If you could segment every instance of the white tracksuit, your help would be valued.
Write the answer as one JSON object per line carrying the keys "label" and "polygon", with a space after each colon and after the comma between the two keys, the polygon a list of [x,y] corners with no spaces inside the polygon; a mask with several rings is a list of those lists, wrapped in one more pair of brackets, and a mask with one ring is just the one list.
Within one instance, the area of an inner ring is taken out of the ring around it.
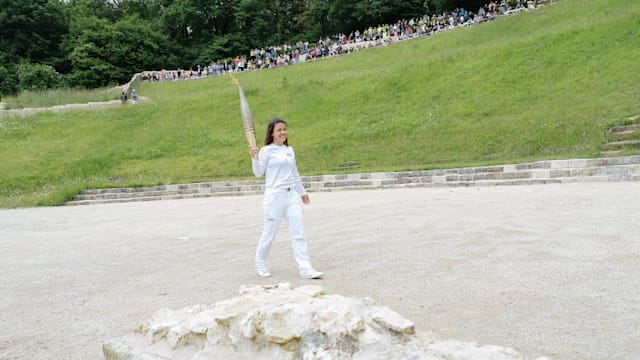
{"label": "white tracksuit", "polygon": [[257,265],[266,265],[271,245],[274,239],[283,218],[285,219],[289,230],[295,259],[301,272],[312,268],[309,258],[307,243],[303,235],[304,226],[300,198],[305,193],[295,161],[295,155],[292,147],[285,145],[279,146],[272,143],[261,149],[257,160],[252,158],[252,166],[255,176],[260,177],[266,173],[265,191],[263,203],[264,219],[264,228],[257,246],[255,261]]}

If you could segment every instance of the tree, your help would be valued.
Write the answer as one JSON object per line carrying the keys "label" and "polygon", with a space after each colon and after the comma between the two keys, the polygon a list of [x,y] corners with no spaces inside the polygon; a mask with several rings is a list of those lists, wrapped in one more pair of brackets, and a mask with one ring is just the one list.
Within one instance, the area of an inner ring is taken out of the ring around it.
{"label": "tree", "polygon": [[275,1],[247,0],[241,0],[236,6],[234,11],[237,33],[248,48],[261,48],[271,45],[275,45],[282,42],[281,37],[277,30],[279,21]]}
{"label": "tree", "polygon": [[5,94],[15,94],[20,88],[19,77],[14,75],[18,70],[17,66],[22,60],[31,63],[38,63],[51,66],[60,71],[68,71],[69,67],[65,60],[65,56],[59,45],[67,32],[68,26],[64,12],[64,3],[59,1],[37,0],[32,1],[12,0],[0,0],[0,56],[3,66],[0,77],[0,91]]}
{"label": "tree", "polygon": [[20,58],[33,59],[53,65],[58,65],[64,57],[58,45],[65,34],[68,25],[63,11],[63,6],[59,1],[36,0],[32,1],[12,0],[0,0],[0,49],[9,56],[4,57],[13,62]]}
{"label": "tree", "polygon": [[137,16],[148,21],[154,22],[161,16],[164,5],[161,1],[155,0],[112,0],[112,2],[115,6],[115,11],[118,15],[118,18],[123,18],[131,16]]}
{"label": "tree", "polygon": [[69,77],[73,85],[92,88],[128,82],[133,74],[144,70],[168,68],[176,66],[175,62],[170,55],[172,48],[166,36],[152,29],[149,23],[142,20],[136,16],[132,16],[112,24],[105,20],[94,17],[75,19],[72,28],[72,33],[65,45],[69,53],[69,58],[74,67]]}
{"label": "tree", "polygon": [[119,15],[116,2],[108,0],[69,0],[68,3],[69,17],[72,18],[91,17],[95,17],[113,22],[117,20]]}
{"label": "tree", "polygon": [[234,15],[233,10],[237,0],[174,0],[171,4],[164,8],[160,17],[160,23],[164,31],[176,42],[190,44],[200,44],[208,42],[213,35],[221,35],[230,33],[234,22]]}
{"label": "tree", "polygon": [[427,0],[426,2],[433,13],[439,13],[451,11],[457,8],[464,8],[469,11],[477,12],[482,5],[488,4],[489,0]]}
{"label": "tree", "polygon": [[239,55],[243,55],[248,54],[249,49],[245,44],[244,39],[237,33],[235,34],[230,34],[215,36],[212,41],[209,42],[195,58],[194,64],[208,64],[215,61],[223,60],[227,60]]}
{"label": "tree", "polygon": [[408,19],[424,15],[426,11],[424,0],[362,0],[350,2],[344,2],[336,0],[314,0],[308,6],[307,11],[312,22],[320,26],[320,37],[326,37],[341,33],[347,34],[353,31],[358,30],[362,31],[370,26],[393,23],[403,19]]}

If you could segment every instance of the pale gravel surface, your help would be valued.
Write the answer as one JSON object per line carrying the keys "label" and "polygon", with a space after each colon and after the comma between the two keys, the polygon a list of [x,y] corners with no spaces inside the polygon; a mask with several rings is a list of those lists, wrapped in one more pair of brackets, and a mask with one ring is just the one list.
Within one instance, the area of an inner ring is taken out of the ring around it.
{"label": "pale gravel surface", "polygon": [[259,280],[253,270],[254,247],[261,229],[261,196],[230,197],[68,207],[0,210],[0,360],[51,359],[102,359],[101,342],[124,335],[161,307],[176,309],[196,304],[211,303],[236,296],[241,284],[290,282],[295,286],[309,283],[320,284],[330,293],[359,297],[369,296],[414,321],[418,329],[431,332],[441,339],[454,339],[512,347],[531,358],[546,355],[555,359],[608,360],[640,358],[640,183],[582,183],[527,186],[405,189],[311,193],[312,204],[305,207],[306,234],[315,266],[326,273],[325,280],[298,280],[287,233],[283,224],[271,254],[273,279]]}

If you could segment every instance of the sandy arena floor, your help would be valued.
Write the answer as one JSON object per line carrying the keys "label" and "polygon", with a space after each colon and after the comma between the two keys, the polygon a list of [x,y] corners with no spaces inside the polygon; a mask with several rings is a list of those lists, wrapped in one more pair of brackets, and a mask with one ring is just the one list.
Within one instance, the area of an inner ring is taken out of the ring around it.
{"label": "sandy arena floor", "polygon": [[304,207],[307,237],[314,266],[326,273],[324,280],[300,280],[297,275],[286,228],[283,223],[270,256],[274,278],[259,280],[253,269],[254,250],[261,228],[261,196],[232,197],[67,207],[0,210],[0,360],[102,359],[101,342],[131,332],[135,326],[161,307],[176,309],[195,304],[211,303],[235,296],[241,284],[290,282],[295,286],[311,282],[322,285],[329,292],[354,297],[369,296],[416,322],[417,329],[434,333],[439,339],[454,339],[512,347],[531,358],[544,355],[559,359],[601,360],[640,359],[640,183],[581,183],[556,185],[453,188],[429,188],[311,193],[311,205]]}

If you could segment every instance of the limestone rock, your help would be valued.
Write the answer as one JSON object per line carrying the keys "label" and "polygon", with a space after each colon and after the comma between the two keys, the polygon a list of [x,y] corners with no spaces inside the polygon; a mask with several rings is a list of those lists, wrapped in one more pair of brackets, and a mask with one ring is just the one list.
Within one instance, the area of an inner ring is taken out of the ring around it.
{"label": "limestone rock", "polygon": [[482,359],[519,360],[523,359],[515,350],[496,346],[481,346],[474,343],[453,340],[437,341],[417,333],[413,323],[387,307],[376,305],[371,298],[358,299],[327,294],[321,286],[304,286],[294,289],[288,282],[270,286],[241,286],[240,296],[208,305],[197,305],[178,310],[161,309],[139,325],[134,333],[104,342],[103,351],[106,360],[208,360],[257,359],[280,360],[338,360],[342,359],[369,360],[453,360]]}

